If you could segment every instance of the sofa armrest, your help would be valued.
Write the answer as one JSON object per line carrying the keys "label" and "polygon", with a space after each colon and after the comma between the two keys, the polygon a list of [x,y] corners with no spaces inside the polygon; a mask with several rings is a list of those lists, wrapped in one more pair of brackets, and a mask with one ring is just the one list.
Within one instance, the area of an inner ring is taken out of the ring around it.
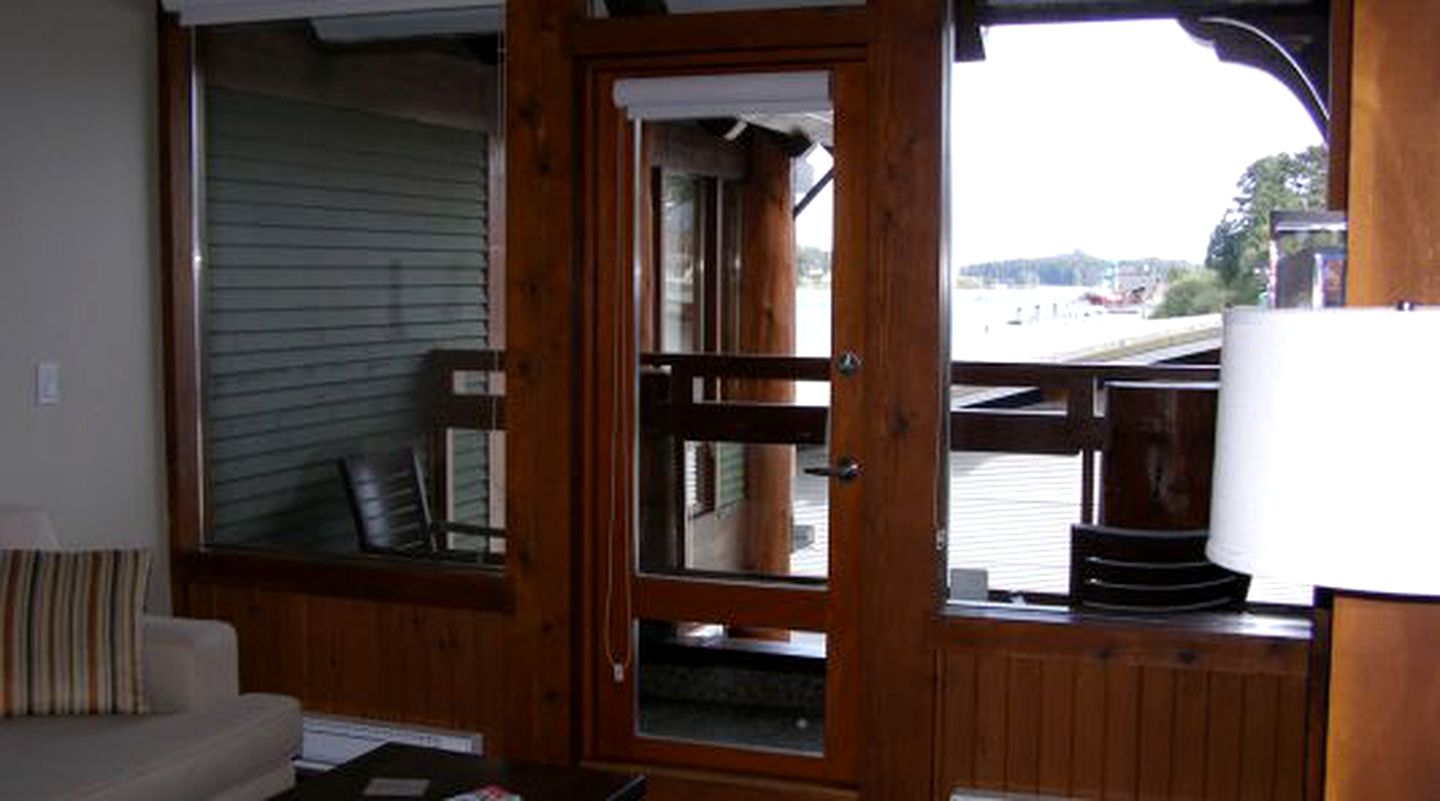
{"label": "sofa armrest", "polygon": [[153,616],[147,615],[143,617],[143,675],[146,697],[152,712],[165,713],[201,711],[219,700],[238,695],[238,653],[234,628],[222,621]]}

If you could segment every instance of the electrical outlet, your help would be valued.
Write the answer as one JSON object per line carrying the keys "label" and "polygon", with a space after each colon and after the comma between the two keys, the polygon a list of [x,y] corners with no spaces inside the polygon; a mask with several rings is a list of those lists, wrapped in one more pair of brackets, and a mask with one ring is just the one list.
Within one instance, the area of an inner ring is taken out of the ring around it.
{"label": "electrical outlet", "polygon": [[61,396],[60,387],[60,366],[58,362],[44,361],[36,363],[36,404],[42,406],[55,405],[59,404]]}

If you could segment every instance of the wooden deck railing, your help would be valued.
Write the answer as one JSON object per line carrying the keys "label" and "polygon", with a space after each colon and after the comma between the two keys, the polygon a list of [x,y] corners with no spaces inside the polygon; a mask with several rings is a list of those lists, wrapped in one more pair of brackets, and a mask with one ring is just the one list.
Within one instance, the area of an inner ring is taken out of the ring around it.
{"label": "wooden deck railing", "polygon": [[[1111,382],[1212,382],[1219,379],[1219,366],[1062,363],[952,362],[951,370],[950,450],[1063,455],[1082,454],[1082,520],[1094,522],[1095,457],[1105,444],[1104,387]],[[829,381],[831,362],[826,358],[651,353],[642,355],[642,424],[659,427],[678,440],[774,444],[825,445],[829,411],[827,407],[696,398],[695,382],[740,380]],[[1014,388],[1012,393],[954,394],[956,387]]]}
{"label": "wooden deck railing", "polygon": [[[482,350],[438,349],[430,351],[426,387],[427,421],[429,425],[429,473],[431,478],[433,505],[436,510],[450,510],[452,493],[449,433],[453,429],[490,432],[505,430],[505,402],[502,394],[461,392],[457,390],[456,373],[504,374],[504,352],[496,350]],[[493,377],[485,386],[494,387]]]}

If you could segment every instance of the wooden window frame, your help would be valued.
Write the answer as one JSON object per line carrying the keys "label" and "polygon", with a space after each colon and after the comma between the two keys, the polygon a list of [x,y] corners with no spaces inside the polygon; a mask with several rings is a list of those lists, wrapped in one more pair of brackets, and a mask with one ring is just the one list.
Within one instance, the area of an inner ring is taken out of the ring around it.
{"label": "wooden window frame", "polygon": [[513,609],[514,588],[509,567],[503,572],[368,556],[337,558],[293,552],[275,552],[211,545],[205,542],[203,405],[200,326],[202,310],[198,223],[197,63],[195,34],[168,15],[159,15],[158,46],[161,253],[160,272],[169,541],[173,564],[172,605],[181,614],[188,608],[188,586],[203,582],[479,610],[506,611]]}

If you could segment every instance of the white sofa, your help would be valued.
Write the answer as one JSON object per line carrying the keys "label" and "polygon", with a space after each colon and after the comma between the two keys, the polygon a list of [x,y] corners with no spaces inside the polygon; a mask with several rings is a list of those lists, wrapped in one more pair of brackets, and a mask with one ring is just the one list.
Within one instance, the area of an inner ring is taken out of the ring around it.
{"label": "white sofa", "polygon": [[[151,714],[0,718],[0,799],[56,799],[173,801],[265,799],[294,785],[292,759],[301,741],[300,710],[294,698],[264,694],[239,694],[235,631],[223,622],[146,616],[142,622],[143,680]],[[33,508],[0,507],[0,548],[59,547],[44,513]]]}

